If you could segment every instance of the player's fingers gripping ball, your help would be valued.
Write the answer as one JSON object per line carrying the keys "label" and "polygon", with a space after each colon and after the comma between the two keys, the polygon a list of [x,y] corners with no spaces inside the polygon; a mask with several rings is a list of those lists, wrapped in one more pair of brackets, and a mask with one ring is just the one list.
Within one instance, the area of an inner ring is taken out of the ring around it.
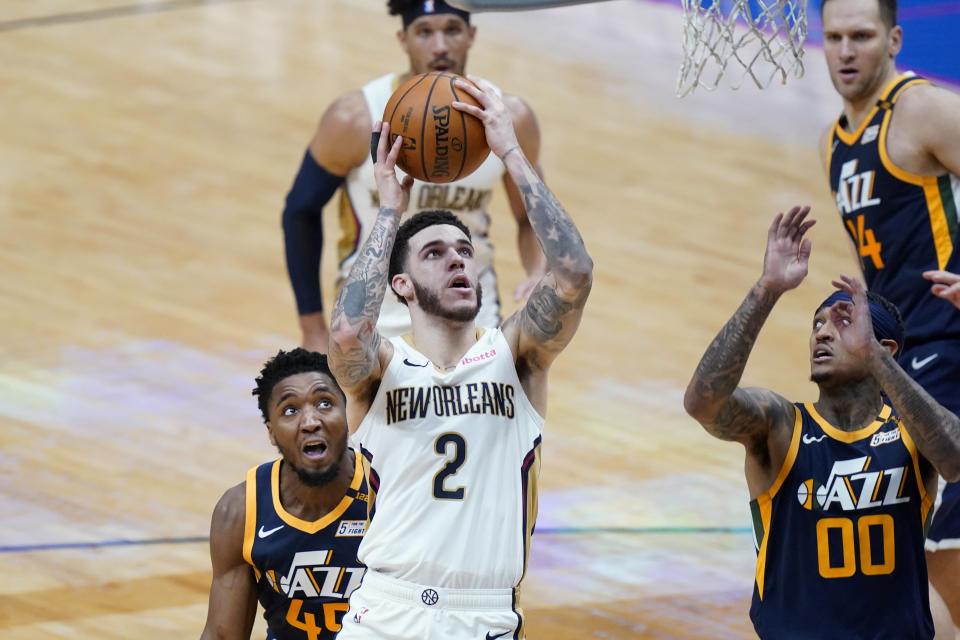
{"label": "player's fingers gripping ball", "polygon": [[450,182],[468,176],[482,164],[489,154],[483,123],[475,117],[454,108],[451,103],[458,101],[481,107],[474,98],[453,84],[456,79],[468,81],[455,74],[444,72],[431,72],[410,78],[397,89],[387,103],[382,120],[390,124],[390,144],[398,135],[403,137],[403,144],[397,159],[397,166],[407,174],[419,180],[438,183]]}

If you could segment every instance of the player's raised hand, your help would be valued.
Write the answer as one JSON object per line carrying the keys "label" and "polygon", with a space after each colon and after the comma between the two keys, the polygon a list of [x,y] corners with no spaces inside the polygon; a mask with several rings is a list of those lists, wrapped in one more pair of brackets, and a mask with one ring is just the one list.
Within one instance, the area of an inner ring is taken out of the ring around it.
{"label": "player's raised hand", "polygon": [[399,214],[403,214],[408,207],[411,189],[414,181],[412,177],[405,176],[402,183],[398,181],[395,169],[397,158],[403,143],[402,136],[397,136],[388,150],[390,128],[388,123],[377,121],[372,132],[381,134],[377,143],[376,160],[374,167],[374,175],[380,198],[380,207],[394,210]]}
{"label": "player's raised hand", "polygon": [[501,159],[512,149],[519,146],[514,127],[512,115],[492,85],[481,78],[469,74],[467,77],[474,85],[459,79],[454,82],[456,87],[472,96],[482,106],[479,108],[464,102],[456,101],[452,102],[453,107],[478,118],[483,122],[488,146]]}
{"label": "player's raised hand", "polygon": [[804,238],[805,233],[815,224],[815,220],[805,220],[811,208],[795,206],[785,214],[779,212],[768,230],[768,238],[761,281],[771,290],[782,293],[798,286],[807,275],[812,243],[809,238]]}
{"label": "player's raised hand", "polygon": [[876,340],[873,329],[869,305],[866,295],[866,289],[862,282],[856,278],[841,274],[841,279],[832,281],[833,286],[849,295],[853,301],[839,301],[833,304],[829,310],[831,321],[837,332],[839,339],[843,342],[848,353],[856,357],[867,358],[874,347],[882,348]]}
{"label": "player's raised hand", "polygon": [[935,283],[930,287],[933,294],[950,302],[960,309],[960,274],[957,274],[942,270],[923,271],[923,277]]}

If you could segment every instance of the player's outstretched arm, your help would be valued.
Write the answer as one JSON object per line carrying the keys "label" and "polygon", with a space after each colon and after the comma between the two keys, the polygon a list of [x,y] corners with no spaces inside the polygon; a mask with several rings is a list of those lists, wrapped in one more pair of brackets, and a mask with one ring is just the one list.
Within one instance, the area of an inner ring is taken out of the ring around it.
{"label": "player's outstretched arm", "polygon": [[232,488],[225,493],[216,506],[212,517],[210,535],[210,547],[213,575],[210,592],[207,619],[200,640],[249,640],[253,626],[257,604],[256,588],[251,567],[243,559],[243,547],[245,516],[245,482]]}
{"label": "player's outstretched arm", "polygon": [[810,240],[802,237],[815,221],[805,220],[810,207],[794,207],[786,215],[779,213],[769,228],[763,273],[734,314],[707,348],[685,392],[684,407],[689,414],[703,425],[708,432],[721,439],[737,441],[749,446],[766,440],[773,427],[793,425],[796,410],[788,400],[769,390],[738,387],[749,356],[763,325],[780,296],[799,285],[806,275],[811,247]]}
{"label": "player's outstretched arm", "polygon": [[[329,361],[331,370],[351,401],[359,400],[348,407],[348,415],[363,415],[368,407],[363,406],[363,387],[372,385],[382,374],[383,367],[392,354],[392,347],[388,341],[383,341],[376,325],[387,286],[390,256],[396,237],[400,218],[407,208],[413,179],[407,175],[401,184],[396,178],[395,165],[402,143],[402,136],[397,136],[388,154],[389,124],[377,122],[373,131],[380,134],[374,171],[380,197],[381,206],[372,230],[339,293],[332,313]],[[357,422],[350,420],[351,427],[355,428]]]}
{"label": "player's outstretched arm", "polygon": [[948,482],[960,481],[960,418],[941,405],[908,375],[893,357],[892,348],[885,348],[874,336],[865,287],[858,279],[842,276],[832,284],[850,295],[854,302],[837,302],[830,310],[832,321],[849,352],[866,360],[872,374],[899,414],[905,427],[921,453]]}
{"label": "player's outstretched arm", "polygon": [[[515,289],[513,297],[516,302],[526,299],[547,270],[546,262],[525,208],[522,194],[508,172],[503,175],[503,182],[513,216],[517,224],[517,241],[519,256],[527,277]],[[515,95],[503,94],[503,101],[511,113],[518,142],[526,157],[542,180],[544,173],[539,163],[540,145],[540,131],[534,112],[522,99]]]}
{"label": "player's outstretched arm", "polygon": [[960,310],[960,274],[957,274],[942,270],[924,271],[923,277],[933,282],[931,289],[933,294],[950,302]]}
{"label": "player's outstretched arm", "polygon": [[479,118],[484,123],[486,138],[491,149],[504,163],[522,198],[524,207],[547,262],[547,273],[540,279],[523,308],[504,324],[505,334],[517,331],[517,358],[524,358],[527,365],[545,371],[553,359],[570,341],[579,324],[583,308],[592,285],[593,262],[573,221],[544,183],[526,157],[518,141],[510,112],[490,85],[481,79],[469,76],[476,86],[457,80],[457,87],[468,92],[480,103],[481,108],[455,101],[454,106]]}
{"label": "player's outstretched arm", "polygon": [[361,92],[357,91],[341,96],[324,113],[286,198],[282,219],[287,271],[296,301],[302,335],[302,345],[309,350],[324,352],[328,350],[329,332],[324,314],[319,270],[323,246],[322,210],[344,181],[344,177],[350,170],[364,162],[369,149],[369,132],[371,124],[365,101]]}

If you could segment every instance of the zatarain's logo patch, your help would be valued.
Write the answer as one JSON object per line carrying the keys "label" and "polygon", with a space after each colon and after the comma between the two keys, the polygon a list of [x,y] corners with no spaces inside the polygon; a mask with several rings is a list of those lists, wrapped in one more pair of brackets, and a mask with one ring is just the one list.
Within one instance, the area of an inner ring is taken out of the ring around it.
{"label": "zatarain's logo patch", "polygon": [[901,439],[899,428],[889,431],[879,432],[874,434],[871,439],[870,444],[873,447],[897,441]]}

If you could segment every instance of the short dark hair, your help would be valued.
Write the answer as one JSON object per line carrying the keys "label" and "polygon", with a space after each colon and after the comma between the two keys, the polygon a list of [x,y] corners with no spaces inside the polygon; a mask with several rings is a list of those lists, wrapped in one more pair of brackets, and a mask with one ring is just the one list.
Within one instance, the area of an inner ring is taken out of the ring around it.
{"label": "short dark hair", "polygon": [[[868,302],[873,302],[882,306],[893,317],[897,324],[900,336],[904,335],[905,328],[902,315],[897,306],[892,302],[881,295],[873,291],[867,291],[866,295]],[[904,344],[898,344],[898,350],[902,351]]]}
{"label": "short dark hair", "polygon": [[[897,4],[897,0],[876,0],[878,4],[880,19],[889,30],[897,25],[897,15],[898,9]],[[824,7],[830,0],[823,0],[820,7],[820,17],[822,22]]]}
{"label": "short dark hair", "polygon": [[[388,285],[392,287],[392,281],[394,276],[405,271],[405,267],[409,252],[409,241],[412,236],[424,229],[432,226],[445,224],[457,227],[472,241],[472,236],[470,230],[459,218],[449,211],[445,210],[426,210],[418,213],[407,220],[399,227],[390,259],[388,277]],[[394,291],[394,293],[403,304],[407,304],[406,300]]]}
{"label": "short dark hair", "polygon": [[290,351],[279,350],[275,356],[266,362],[255,381],[257,386],[252,390],[252,395],[258,396],[258,404],[265,423],[269,422],[269,402],[273,389],[277,383],[290,376],[306,372],[316,372],[324,374],[330,378],[340,395],[345,398],[343,392],[329,368],[326,355],[298,347]]}

